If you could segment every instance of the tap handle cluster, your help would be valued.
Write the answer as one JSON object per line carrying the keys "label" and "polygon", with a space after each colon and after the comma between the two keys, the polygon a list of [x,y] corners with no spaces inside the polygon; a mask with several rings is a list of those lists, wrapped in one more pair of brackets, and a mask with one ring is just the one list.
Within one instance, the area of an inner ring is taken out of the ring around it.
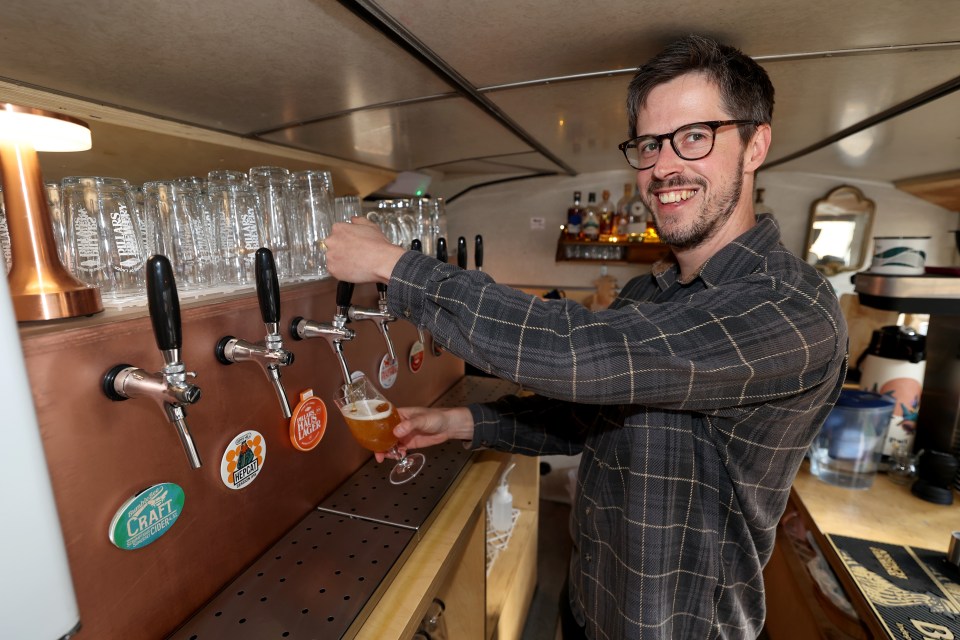
{"label": "tap handle cluster", "polygon": [[458,266],[462,269],[467,269],[468,264],[467,247],[466,238],[462,236],[458,237],[457,256],[457,260]]}
{"label": "tap handle cluster", "polygon": [[414,238],[411,243],[411,250],[422,253],[423,249],[421,240],[418,238]]}
{"label": "tap handle cluster", "polygon": [[483,239],[481,234],[477,234],[475,238],[475,263],[477,271],[482,270],[483,260]]}
{"label": "tap handle cluster", "polygon": [[448,260],[447,243],[445,238],[441,237],[437,239],[437,245],[436,258],[442,262],[446,263]]}
{"label": "tap handle cluster", "polygon": [[387,291],[387,285],[379,282],[375,284],[380,298],[383,299],[385,298]]}
{"label": "tap handle cluster", "polygon": [[149,257],[146,267],[146,278],[148,305],[157,345],[161,351],[178,350],[182,343],[180,312],[179,302],[172,268],[168,259],[164,256],[157,254]]}
{"label": "tap handle cluster", "polygon": [[260,247],[255,254],[255,277],[260,310],[264,324],[274,324],[280,321],[280,291],[277,271],[272,253],[268,248]]}

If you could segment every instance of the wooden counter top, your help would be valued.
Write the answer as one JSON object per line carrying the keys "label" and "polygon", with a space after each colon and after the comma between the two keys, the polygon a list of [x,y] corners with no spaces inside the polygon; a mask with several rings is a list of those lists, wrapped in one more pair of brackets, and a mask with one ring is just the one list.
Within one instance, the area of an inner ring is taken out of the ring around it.
{"label": "wooden counter top", "polygon": [[805,461],[793,485],[793,493],[802,505],[810,520],[822,534],[836,534],[946,552],[952,531],[960,529],[960,500],[948,506],[934,504],[913,496],[910,491],[910,485],[896,485],[883,473],[878,474],[872,487],[866,490],[854,490],[827,484],[811,474]]}

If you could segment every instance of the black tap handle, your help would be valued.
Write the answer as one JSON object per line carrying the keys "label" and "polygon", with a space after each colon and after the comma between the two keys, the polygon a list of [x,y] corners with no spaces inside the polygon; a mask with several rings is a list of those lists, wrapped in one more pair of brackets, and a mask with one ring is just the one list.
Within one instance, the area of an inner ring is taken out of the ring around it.
{"label": "black tap handle", "polygon": [[436,258],[442,262],[446,263],[448,260],[447,246],[446,239],[442,237],[437,239],[437,247]]}
{"label": "black tap handle", "polygon": [[457,253],[457,260],[458,266],[462,269],[467,269],[468,263],[467,246],[465,237],[461,236],[458,238]]}
{"label": "black tap handle", "polygon": [[159,254],[148,257],[146,267],[146,278],[148,305],[156,341],[158,348],[163,351],[180,348],[182,343],[180,311],[178,297],[172,268],[169,261],[165,256]]}
{"label": "black tap handle", "polygon": [[411,241],[411,250],[419,252],[422,252],[422,243],[420,239],[416,238]]}
{"label": "black tap handle", "polygon": [[265,324],[278,323],[280,318],[280,293],[278,276],[272,252],[268,248],[262,247],[255,252],[255,273],[257,292],[262,318]]}
{"label": "black tap handle", "polygon": [[376,285],[377,290],[380,295],[383,296],[386,294],[387,290],[387,284],[377,282]]}
{"label": "black tap handle", "polygon": [[475,265],[478,270],[482,269],[483,261],[483,240],[482,235],[477,234],[475,238]]}
{"label": "black tap handle", "polygon": [[337,286],[336,299],[337,306],[344,309],[348,308],[351,304],[352,294],[353,296],[354,283],[343,281],[339,281]]}

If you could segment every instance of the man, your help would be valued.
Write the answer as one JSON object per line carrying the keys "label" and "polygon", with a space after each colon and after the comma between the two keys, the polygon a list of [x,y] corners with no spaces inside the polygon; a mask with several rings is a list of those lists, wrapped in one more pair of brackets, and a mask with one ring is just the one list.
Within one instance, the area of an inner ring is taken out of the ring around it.
{"label": "man", "polygon": [[592,312],[570,301],[544,301],[496,284],[484,273],[459,269],[387,244],[370,224],[337,225],[327,242],[329,271],[338,279],[389,283],[389,302],[392,312],[428,329],[445,348],[497,376],[518,382],[540,395],[448,410],[406,409],[395,432],[410,449],[458,438],[483,446],[529,454],[582,454],[573,509],[574,549],[569,576],[569,601],[573,618],[589,638],[756,638],[765,616],[762,569],[771,554],[777,524],[802,457],[840,392],[846,365],[846,329],[832,288],[817,272],[781,246],[778,226],[770,216],[755,217],[751,200],[755,174],[770,146],[773,88],[762,67],[735,49],[693,35],[670,46],[636,72],[627,100],[632,138],[620,147],[638,174],[638,185],[675,260],[655,265],[652,273],[630,280],[609,310]]}

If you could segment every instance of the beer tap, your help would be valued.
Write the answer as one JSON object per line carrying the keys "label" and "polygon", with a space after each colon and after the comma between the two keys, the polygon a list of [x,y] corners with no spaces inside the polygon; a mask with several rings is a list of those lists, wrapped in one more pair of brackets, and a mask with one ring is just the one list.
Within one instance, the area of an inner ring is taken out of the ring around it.
{"label": "beer tap", "polygon": [[457,256],[457,263],[460,268],[466,270],[468,266],[468,262],[466,238],[462,236],[458,237]]}
{"label": "beer tap", "polygon": [[366,309],[350,306],[348,310],[348,316],[351,321],[369,320],[375,322],[380,333],[385,340],[391,362],[396,363],[397,360],[394,348],[389,332],[389,323],[394,322],[397,318],[389,313],[387,305],[387,285],[382,283],[377,283],[378,299],[378,309]]}
{"label": "beer tap", "polygon": [[352,340],[355,336],[355,332],[345,326],[349,319],[349,312],[354,284],[340,280],[337,285],[336,302],[336,312],[332,323],[321,323],[298,316],[291,321],[290,329],[291,337],[295,340],[307,339],[320,337],[326,339],[337,357],[345,385],[351,383],[351,373],[344,356],[342,342]]}
{"label": "beer tap", "polygon": [[[436,258],[442,262],[447,264],[448,260],[447,243],[445,237],[440,237],[437,239]],[[431,335],[431,348],[432,354],[436,357],[440,357],[443,352],[443,347],[437,343],[435,338]]]}
{"label": "beer tap", "polygon": [[200,468],[202,463],[186,422],[186,405],[195,403],[202,397],[200,388],[185,381],[189,377],[195,377],[195,373],[187,371],[180,358],[182,340],[179,302],[171,265],[164,255],[154,255],[148,259],[146,267],[148,305],[157,345],[161,352],[165,363],[160,372],[151,373],[128,364],[120,364],[113,367],[104,375],[102,389],[107,397],[117,402],[132,398],[151,398],[159,404],[176,430],[191,467],[195,469]]}
{"label": "beer tap", "polygon": [[[417,238],[412,240],[411,246],[411,250],[422,253],[423,249],[421,240]],[[426,344],[422,328],[417,324],[418,338],[418,342],[420,347]]]}
{"label": "beer tap", "polygon": [[475,237],[475,262],[476,270],[482,271],[483,259],[483,242],[482,235],[478,234]]}
{"label": "beer tap", "polygon": [[280,296],[278,276],[272,253],[268,248],[259,248],[255,255],[255,275],[258,298],[261,314],[267,333],[263,342],[255,344],[227,335],[220,339],[215,348],[215,355],[218,361],[227,366],[236,362],[254,362],[260,366],[273,386],[281,406],[282,412],[285,418],[290,418],[292,414],[289,402],[282,383],[280,369],[293,363],[295,354],[284,349],[279,329],[280,311]]}

